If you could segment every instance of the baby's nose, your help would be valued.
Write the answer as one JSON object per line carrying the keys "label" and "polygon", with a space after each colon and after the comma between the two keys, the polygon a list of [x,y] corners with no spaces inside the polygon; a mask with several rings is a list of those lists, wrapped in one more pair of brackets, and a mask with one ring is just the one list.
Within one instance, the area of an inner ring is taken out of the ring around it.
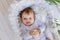
{"label": "baby's nose", "polygon": [[28,22],[31,20],[27,19],[27,23]]}

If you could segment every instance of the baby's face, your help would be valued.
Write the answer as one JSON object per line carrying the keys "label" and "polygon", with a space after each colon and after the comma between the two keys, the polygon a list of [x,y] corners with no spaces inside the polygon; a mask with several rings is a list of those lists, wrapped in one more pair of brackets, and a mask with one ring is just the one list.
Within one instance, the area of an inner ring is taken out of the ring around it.
{"label": "baby's face", "polygon": [[22,18],[22,22],[27,26],[29,26],[33,24],[34,22],[34,14],[35,13],[31,12],[28,14],[27,14],[24,12],[23,11]]}

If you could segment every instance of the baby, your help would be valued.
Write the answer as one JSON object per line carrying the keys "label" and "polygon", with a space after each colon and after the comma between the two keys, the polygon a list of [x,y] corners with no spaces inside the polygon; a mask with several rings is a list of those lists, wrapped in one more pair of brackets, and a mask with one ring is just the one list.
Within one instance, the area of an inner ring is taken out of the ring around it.
{"label": "baby", "polygon": [[21,28],[20,32],[21,30],[21,35],[20,35],[22,38],[22,40],[37,40],[37,39],[41,40],[45,40],[45,32],[44,34],[45,29],[45,25],[36,18],[35,15],[34,11],[29,7],[27,9],[26,7],[23,11],[22,10],[20,14],[21,24]]}

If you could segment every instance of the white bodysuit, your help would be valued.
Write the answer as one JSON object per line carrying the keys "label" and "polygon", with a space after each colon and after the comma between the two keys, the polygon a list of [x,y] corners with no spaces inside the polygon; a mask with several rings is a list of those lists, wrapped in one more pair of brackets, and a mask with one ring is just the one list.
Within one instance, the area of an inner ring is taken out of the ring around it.
{"label": "white bodysuit", "polygon": [[22,38],[22,40],[34,40],[34,38],[29,34],[29,30],[33,29],[31,28],[35,28],[39,27],[41,31],[40,39],[38,40],[46,40],[45,37],[45,28],[46,28],[44,24],[37,19],[36,19],[34,23],[30,26],[28,27],[22,23],[21,24],[21,28],[20,32],[21,30],[21,35],[20,35]]}

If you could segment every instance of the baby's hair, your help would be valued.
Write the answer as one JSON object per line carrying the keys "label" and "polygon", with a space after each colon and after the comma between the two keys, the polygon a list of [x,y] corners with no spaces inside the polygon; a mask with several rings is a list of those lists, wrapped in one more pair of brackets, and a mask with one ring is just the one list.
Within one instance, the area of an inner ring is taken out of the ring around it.
{"label": "baby's hair", "polygon": [[21,19],[22,17],[23,12],[27,13],[25,14],[30,14],[28,13],[33,12],[35,18],[35,14],[32,8],[28,7],[26,8],[19,13]]}

